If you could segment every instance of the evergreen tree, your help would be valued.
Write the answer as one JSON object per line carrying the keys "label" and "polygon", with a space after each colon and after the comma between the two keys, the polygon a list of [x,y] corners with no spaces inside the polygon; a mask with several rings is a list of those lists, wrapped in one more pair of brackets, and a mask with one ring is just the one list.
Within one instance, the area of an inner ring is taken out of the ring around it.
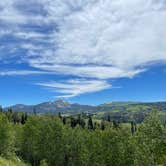
{"label": "evergreen tree", "polygon": [[62,117],[64,118],[62,119],[64,126],[66,123],[66,117]]}
{"label": "evergreen tree", "polygon": [[26,122],[28,118],[28,114],[26,112],[24,117],[25,121]]}
{"label": "evergreen tree", "polygon": [[3,112],[3,110],[1,106],[0,107],[0,112]]}
{"label": "evergreen tree", "polygon": [[105,130],[105,125],[103,120],[101,123],[101,130]]}
{"label": "evergreen tree", "polygon": [[107,120],[109,122],[111,122],[111,119],[110,115],[108,115]]}
{"label": "evergreen tree", "polygon": [[88,123],[88,129],[93,130],[94,129],[93,124],[92,118],[93,117],[89,116]]}
{"label": "evergreen tree", "polygon": [[84,119],[81,119],[80,125],[82,128],[86,128],[85,127],[86,124]]}
{"label": "evergreen tree", "polygon": [[77,122],[80,126],[81,124],[81,118],[82,120],[81,115],[80,113],[77,118]]}
{"label": "evergreen tree", "polygon": [[25,124],[26,119],[25,121],[25,115],[23,113],[21,116],[21,123],[22,125]]}
{"label": "evergreen tree", "polygon": [[113,128],[116,129],[119,127],[118,121],[117,123],[114,119],[113,121]]}
{"label": "evergreen tree", "polygon": [[59,111],[58,116],[61,120],[62,118],[62,116],[60,112]]}
{"label": "evergreen tree", "polygon": [[70,119],[71,125],[72,128],[76,127],[77,123],[78,122],[74,119],[76,118],[71,117]]}
{"label": "evergreen tree", "polygon": [[132,136],[134,134],[135,130],[135,126],[133,120],[131,123],[131,130]]}

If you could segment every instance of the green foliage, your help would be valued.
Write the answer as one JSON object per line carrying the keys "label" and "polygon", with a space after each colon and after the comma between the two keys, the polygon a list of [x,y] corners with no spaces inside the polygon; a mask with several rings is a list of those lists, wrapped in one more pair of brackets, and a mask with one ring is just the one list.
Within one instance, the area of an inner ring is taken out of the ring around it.
{"label": "green foliage", "polygon": [[14,151],[14,144],[13,139],[14,141],[13,134],[14,136],[13,131],[13,129],[12,131],[11,125],[8,121],[7,117],[2,113],[0,113],[0,155],[4,156],[8,156],[12,154]]}
{"label": "green foliage", "polygon": [[45,161],[47,160],[43,160],[40,162],[40,166],[48,166],[47,162]]}
{"label": "green foliage", "polygon": [[61,165],[63,160],[63,153],[62,149],[63,141],[63,131],[62,133],[63,126],[59,119],[51,116],[31,116],[25,125],[24,128],[22,136],[22,147],[21,152],[24,158],[28,161],[34,165],[39,165],[40,162],[43,158],[47,160],[49,165],[54,165],[55,161],[57,165]]}
{"label": "green foliage", "polygon": [[30,165],[26,164],[23,162],[17,157],[12,157],[11,159],[7,159],[0,157],[0,166],[28,166]]}
{"label": "green foliage", "polygon": [[161,165],[165,163],[166,163],[166,131],[164,128],[164,127],[160,121],[157,112],[154,111],[146,118],[144,122],[141,126],[136,138],[137,144],[137,156],[135,161],[136,163],[136,165],[145,165],[149,166],[154,165]]}
{"label": "green foliage", "polygon": [[0,112],[0,155],[11,159],[11,157],[16,155],[33,166],[143,166],[141,165],[150,166],[164,166],[166,162],[166,127],[160,120],[158,113],[154,111],[147,116],[144,122],[138,125],[133,121],[127,124],[123,124],[116,121],[112,121],[110,116],[107,121],[97,121],[90,116],[85,120],[81,114],[75,117],[67,117],[52,115],[28,115],[28,119],[25,120],[24,123],[18,123],[12,120],[12,117],[20,117],[24,119],[25,114],[16,114],[11,111],[6,113]]}

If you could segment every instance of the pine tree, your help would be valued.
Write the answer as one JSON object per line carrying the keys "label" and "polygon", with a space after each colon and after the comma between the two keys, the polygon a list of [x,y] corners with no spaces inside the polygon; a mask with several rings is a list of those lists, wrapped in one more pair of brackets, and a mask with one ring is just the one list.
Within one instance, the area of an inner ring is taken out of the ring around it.
{"label": "pine tree", "polygon": [[111,118],[109,114],[107,118],[108,122],[111,122]]}
{"label": "pine tree", "polygon": [[71,127],[73,128],[77,125],[77,121],[72,117],[71,118]]}
{"label": "pine tree", "polygon": [[80,127],[81,125],[82,129],[83,127],[84,129],[86,124],[84,119],[81,119]]}
{"label": "pine tree", "polygon": [[62,117],[64,118],[62,119],[64,126],[66,123],[66,117]]}
{"label": "pine tree", "polygon": [[3,110],[1,106],[0,107],[0,112],[3,112]]}
{"label": "pine tree", "polygon": [[117,129],[119,126],[118,121],[117,123],[114,119],[113,122],[113,128]]}
{"label": "pine tree", "polygon": [[105,130],[105,125],[103,121],[101,123],[101,130]]}
{"label": "pine tree", "polygon": [[137,132],[137,125],[135,121],[134,125],[135,129],[135,132]]}
{"label": "pine tree", "polygon": [[88,129],[93,130],[94,129],[93,124],[92,118],[93,117],[89,116],[88,125]]}
{"label": "pine tree", "polygon": [[22,125],[25,124],[25,117],[23,113],[21,116],[21,123]]}
{"label": "pine tree", "polygon": [[131,130],[132,136],[134,134],[135,130],[134,122],[132,120],[131,125]]}
{"label": "pine tree", "polygon": [[58,114],[59,119],[62,119],[62,116],[60,112]]}
{"label": "pine tree", "polygon": [[79,114],[77,120],[77,122],[80,126],[81,124],[81,115]]}
{"label": "pine tree", "polygon": [[28,118],[28,115],[29,114],[25,113],[25,118],[24,116],[25,120],[26,122]]}

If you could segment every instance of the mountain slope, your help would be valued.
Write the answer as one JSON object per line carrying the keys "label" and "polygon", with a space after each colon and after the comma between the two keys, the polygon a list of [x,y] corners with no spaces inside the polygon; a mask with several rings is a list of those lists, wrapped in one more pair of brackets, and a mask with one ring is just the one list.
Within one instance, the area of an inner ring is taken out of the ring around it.
{"label": "mountain slope", "polygon": [[11,109],[15,111],[22,111],[30,113],[33,113],[35,111],[37,113],[51,113],[56,114],[60,112],[63,113],[75,113],[88,111],[92,112],[96,111],[96,107],[91,106],[87,105],[73,104],[71,104],[65,101],[61,100],[56,100],[58,101],[50,102],[46,102],[35,105],[25,105],[19,104],[5,108],[5,110]]}
{"label": "mountain slope", "polygon": [[63,113],[61,114],[75,115],[82,112],[87,113],[93,113],[93,114],[96,118],[108,120],[108,116],[113,120],[123,122],[128,122],[134,120],[137,122],[142,122],[146,115],[153,110],[158,110],[161,118],[165,123],[166,119],[166,102],[142,103],[144,102],[111,102],[102,104],[97,106],[93,106],[76,104],[72,104],[68,102],[62,100],[58,100],[56,101],[50,102],[46,102],[35,105],[28,105],[18,104],[4,109],[6,110],[11,109],[14,111],[20,111],[24,112],[31,113],[35,112],[39,114],[44,114],[49,113],[54,114]]}
{"label": "mountain slope", "polygon": [[74,114],[82,112],[100,113],[99,112],[116,114],[118,113],[122,115],[123,114],[127,113],[130,114],[134,112],[134,113],[147,112],[151,111],[155,109],[164,112],[166,112],[166,102],[145,103],[137,102],[114,102],[106,103],[96,106],[84,105],[76,104],[72,104],[68,102],[62,100],[59,100],[51,102],[46,102],[35,105],[27,105],[19,104],[5,108],[5,110],[11,109],[15,111],[21,111],[31,113],[35,112],[38,113],[42,114],[43,113],[50,113],[57,114],[60,112],[65,114],[67,113]]}
{"label": "mountain slope", "polygon": [[98,106],[98,112],[99,110],[98,117],[104,119],[106,119],[107,121],[108,117],[113,120],[123,122],[133,121],[133,120],[137,122],[142,122],[146,115],[150,112],[154,110],[157,110],[162,121],[165,122],[166,120],[166,102],[161,102],[147,103],[143,103],[127,102],[117,102],[113,103],[109,103],[103,104]]}

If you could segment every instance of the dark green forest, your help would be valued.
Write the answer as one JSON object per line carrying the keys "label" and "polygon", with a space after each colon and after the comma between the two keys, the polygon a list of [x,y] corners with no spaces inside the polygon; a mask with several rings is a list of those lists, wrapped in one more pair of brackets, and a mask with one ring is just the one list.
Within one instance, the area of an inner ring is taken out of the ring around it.
{"label": "dark green forest", "polygon": [[66,117],[60,114],[58,115],[40,115],[35,113],[29,114],[19,112],[15,112],[11,110],[3,111],[1,108],[0,113],[0,156],[6,159],[10,159],[15,155],[30,166],[144,166],[166,166],[166,123],[161,122],[157,111],[153,111],[147,115],[142,123],[137,123],[134,121],[123,123],[113,120],[108,115],[108,119],[98,120],[91,116],[84,116],[81,114]]}

